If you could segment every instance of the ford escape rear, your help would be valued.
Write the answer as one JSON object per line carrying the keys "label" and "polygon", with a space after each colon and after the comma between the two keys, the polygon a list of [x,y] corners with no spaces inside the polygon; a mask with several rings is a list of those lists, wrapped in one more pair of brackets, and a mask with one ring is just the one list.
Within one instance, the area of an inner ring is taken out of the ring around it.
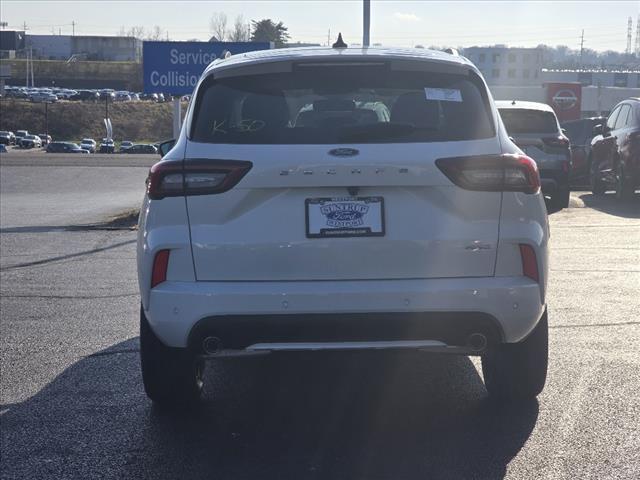
{"label": "ford escape rear", "polygon": [[543,389],[547,364],[547,331],[545,297],[547,262],[547,220],[536,164],[508,140],[486,86],[476,68],[463,57],[430,51],[326,48],[255,52],[215,62],[205,71],[195,91],[180,137],[171,151],[150,172],[140,222],[138,265],[141,294],[141,350],[143,377],[147,393],[155,402],[175,404],[199,397],[205,360],[210,357],[301,350],[370,349],[407,349],[481,355],[488,392],[499,397],[532,397]]}

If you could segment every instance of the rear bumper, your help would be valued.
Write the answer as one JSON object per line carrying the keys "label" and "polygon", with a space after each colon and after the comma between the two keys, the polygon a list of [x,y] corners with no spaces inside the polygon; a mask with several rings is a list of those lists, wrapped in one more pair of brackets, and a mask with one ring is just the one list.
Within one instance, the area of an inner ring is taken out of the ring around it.
{"label": "rear bumper", "polygon": [[471,333],[478,331],[486,335],[490,342],[519,342],[534,328],[544,311],[539,285],[526,277],[485,277],[479,278],[352,281],[249,282],[166,282],[151,290],[145,313],[154,331],[165,344],[174,347],[196,346],[204,336],[211,335],[220,337],[226,348],[245,348],[254,344],[269,342],[337,342],[431,340],[446,341],[447,345],[458,344]]}

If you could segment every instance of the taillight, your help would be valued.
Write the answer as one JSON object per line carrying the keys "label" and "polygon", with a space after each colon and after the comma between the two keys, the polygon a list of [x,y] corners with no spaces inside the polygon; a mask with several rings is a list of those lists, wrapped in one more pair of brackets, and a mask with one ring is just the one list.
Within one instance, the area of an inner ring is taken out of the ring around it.
{"label": "taillight", "polygon": [[153,288],[166,280],[168,265],[170,250],[159,250],[154,257],[154,261],[152,271],[151,288]]}
{"label": "taillight", "polygon": [[570,142],[568,138],[564,136],[560,135],[562,136],[547,138],[542,138],[543,142],[548,146],[553,147],[568,147],[570,146]]}
{"label": "taillight", "polygon": [[537,282],[539,281],[539,277],[537,261],[535,251],[531,245],[525,244],[520,244],[519,246],[522,262],[523,275],[527,277],[532,279]]}
{"label": "taillight", "polygon": [[539,192],[540,188],[540,178],[535,161],[525,155],[515,155],[506,154],[502,155],[492,155],[444,158],[436,160],[436,165],[453,183],[464,189],[478,191],[511,191],[532,194]]}
{"label": "taillight", "polygon": [[159,162],[151,167],[147,181],[147,192],[150,199],[158,200],[166,197],[181,196],[206,195],[222,193],[234,187],[251,168],[253,163],[246,161],[223,160],[199,160],[171,161]]}

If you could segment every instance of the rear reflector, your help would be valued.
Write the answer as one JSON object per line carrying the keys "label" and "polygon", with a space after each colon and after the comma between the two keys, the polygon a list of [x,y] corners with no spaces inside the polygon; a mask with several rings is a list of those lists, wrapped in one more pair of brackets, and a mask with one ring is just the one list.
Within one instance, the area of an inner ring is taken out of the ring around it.
{"label": "rear reflector", "polygon": [[168,197],[218,194],[229,190],[234,187],[251,168],[253,163],[245,161],[197,159],[191,159],[183,161],[168,161],[160,162],[151,167],[147,181],[147,192],[150,199],[156,200]]}
{"label": "rear reflector", "polygon": [[505,154],[503,155],[492,155],[444,158],[436,160],[436,165],[453,183],[464,189],[478,191],[511,191],[532,194],[540,192],[540,178],[535,161],[525,155],[515,155]]}
{"label": "rear reflector", "polygon": [[166,281],[167,272],[170,250],[166,249],[167,250],[161,250],[156,253],[154,260],[152,272],[151,287],[152,288],[165,281]]}
{"label": "rear reflector", "polygon": [[535,251],[531,245],[525,244],[521,244],[519,245],[522,261],[523,275],[527,277],[532,279],[537,282],[539,281],[539,277],[537,261]]}

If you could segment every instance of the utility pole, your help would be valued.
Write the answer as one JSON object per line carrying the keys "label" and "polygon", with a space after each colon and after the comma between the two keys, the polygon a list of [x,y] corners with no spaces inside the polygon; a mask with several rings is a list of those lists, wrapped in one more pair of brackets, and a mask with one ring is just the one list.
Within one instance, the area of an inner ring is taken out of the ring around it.
{"label": "utility pole", "polygon": [[49,137],[48,136],[48,101],[43,102],[45,103],[45,136]]}
{"label": "utility pole", "polygon": [[640,59],[640,16],[639,14],[636,23],[636,31],[635,50],[635,56]]}
{"label": "utility pole", "polygon": [[584,28],[582,31],[580,47],[580,68],[584,67],[583,66],[583,62],[584,44]]}
{"label": "utility pole", "polygon": [[72,20],[72,36],[75,36],[75,22],[76,21]]}
{"label": "utility pole", "polygon": [[29,48],[29,52],[31,68],[31,86],[34,87],[35,87],[34,79],[34,75],[33,56],[33,50],[31,46]]}
{"label": "utility pole", "polygon": [[363,0],[363,47],[369,47],[370,43],[370,0]]}
{"label": "utility pole", "polygon": [[627,41],[626,54],[631,56],[632,52],[632,17],[628,16],[627,37]]}
{"label": "utility pole", "polygon": [[331,31],[329,27],[328,31],[327,44],[327,46],[331,46]]}

